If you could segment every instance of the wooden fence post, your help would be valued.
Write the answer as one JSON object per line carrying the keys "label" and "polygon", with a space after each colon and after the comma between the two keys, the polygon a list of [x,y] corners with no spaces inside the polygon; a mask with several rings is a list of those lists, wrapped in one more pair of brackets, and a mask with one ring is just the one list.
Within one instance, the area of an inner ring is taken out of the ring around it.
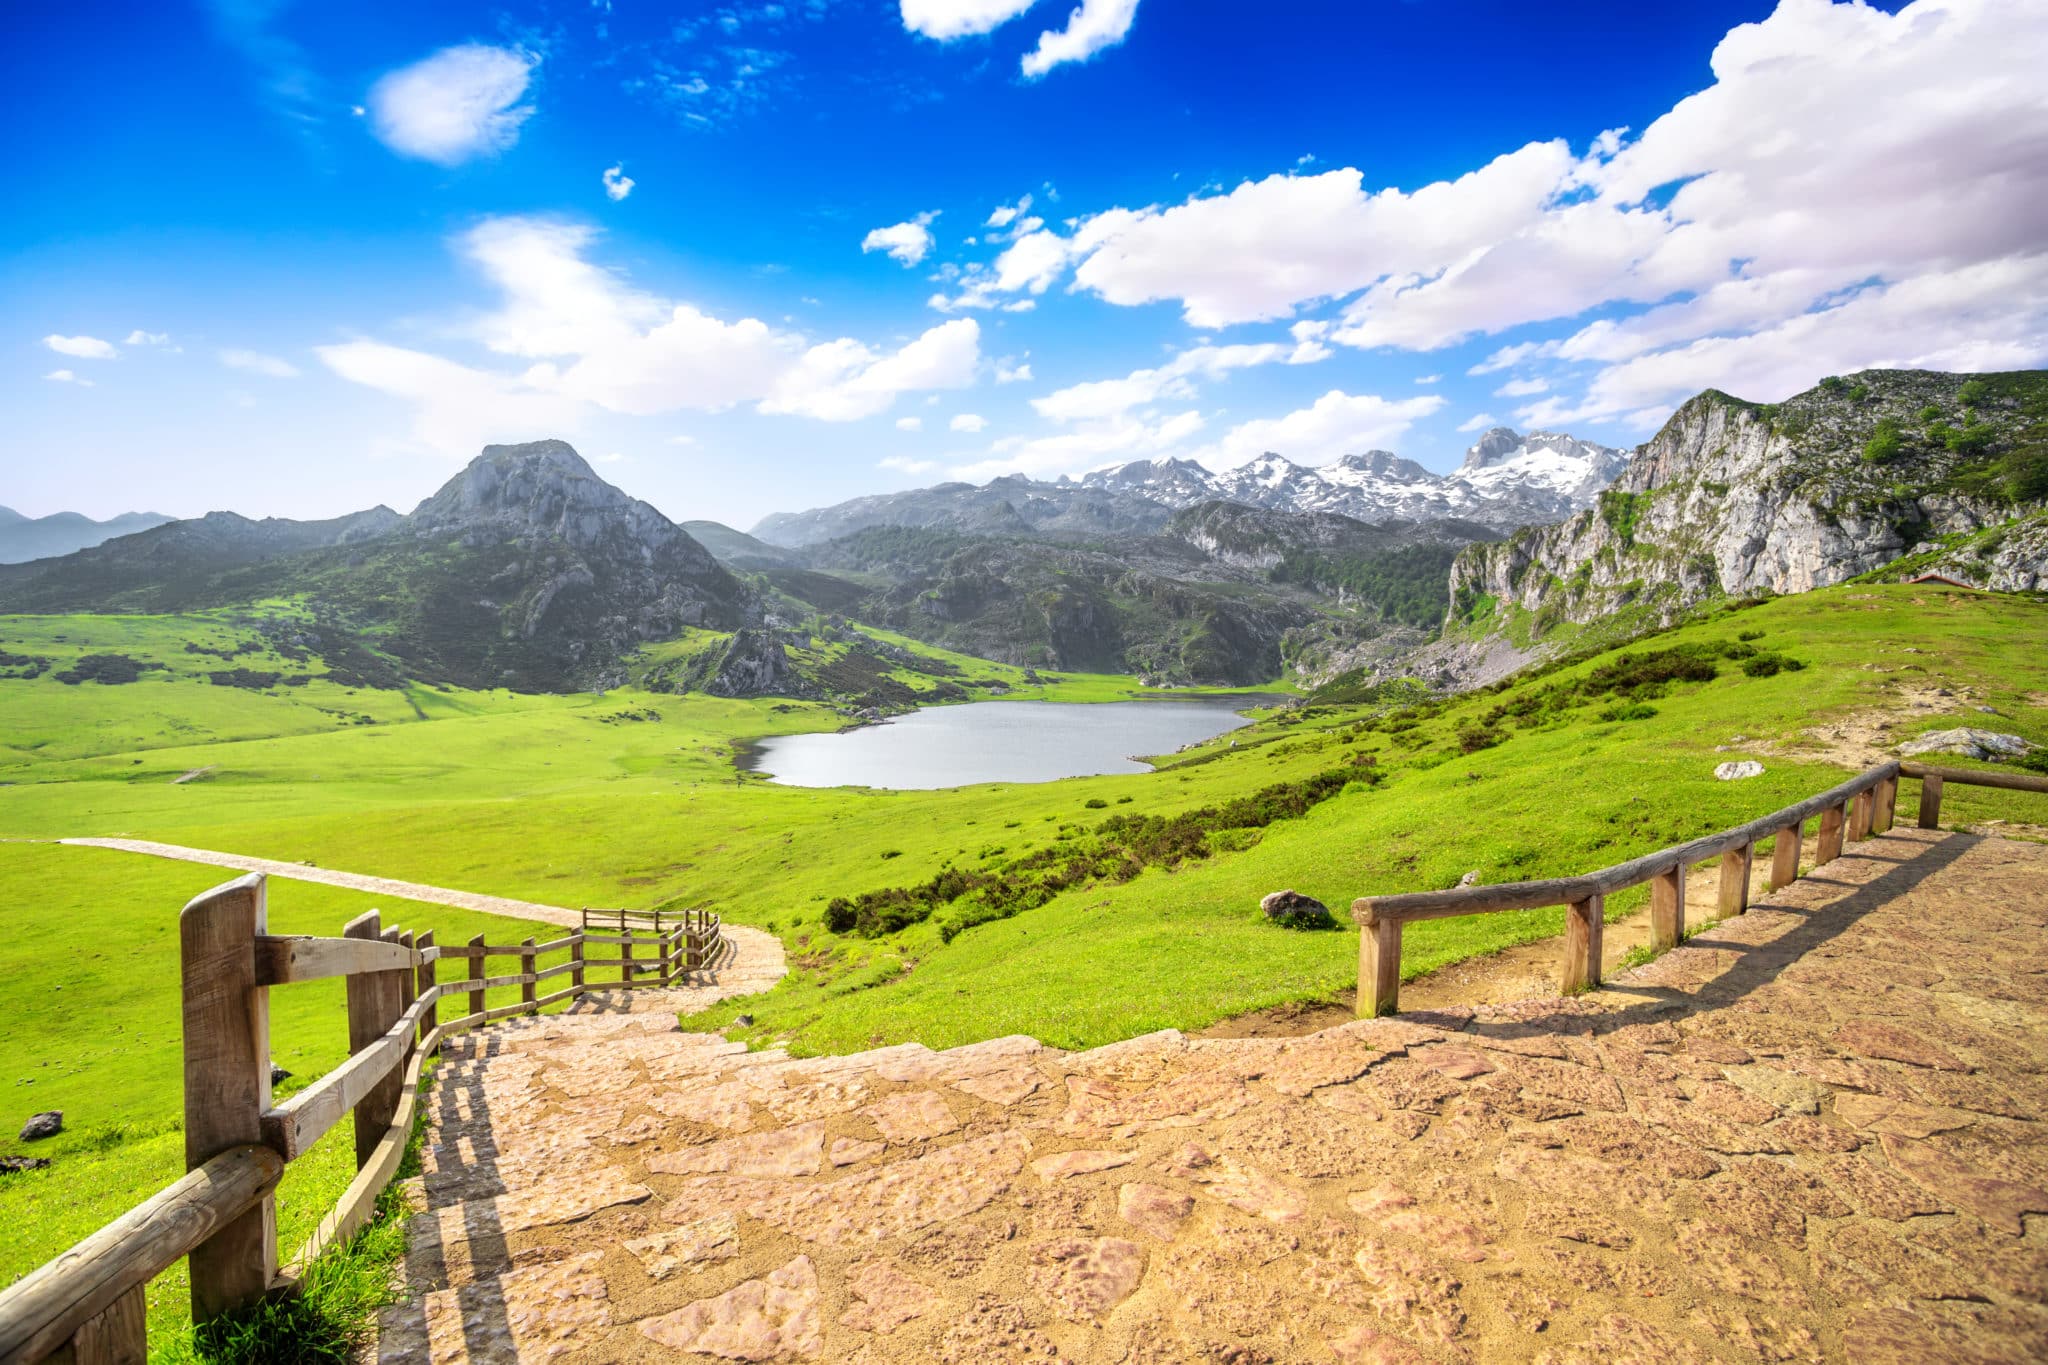
{"label": "wooden fence post", "polygon": [[[416,968],[416,998],[425,996],[436,989],[438,982],[438,959],[419,962]],[[439,1024],[440,1007],[437,999],[423,1011],[418,1030],[418,1038],[422,1043]],[[419,934],[415,940],[415,947],[423,953],[435,946],[435,931],[429,930]]]}
{"label": "wooden fence post", "polygon": [[[346,978],[349,1042],[351,1055],[373,1045],[392,1029],[400,1013],[400,987],[396,977],[410,972],[403,968],[393,971],[355,973]],[[397,1069],[376,1083],[354,1109],[355,1151],[358,1170],[367,1164],[393,1121],[402,1092],[403,1072]],[[373,909],[344,926],[343,938],[392,941],[397,931],[380,932],[380,915]]]}
{"label": "wooden fence post", "polygon": [[1569,994],[1599,986],[1602,978],[1602,946],[1604,923],[1604,896],[1596,894],[1568,905],[1561,987],[1562,993]]}
{"label": "wooden fence post", "polygon": [[1840,856],[1843,846],[1846,805],[1837,805],[1828,808],[1822,812],[1818,836],[1816,867],[1830,863]]}
{"label": "wooden fence post", "polygon": [[584,937],[583,931],[579,930],[573,937],[570,950],[573,965],[570,974],[572,987],[580,994],[585,990],[585,970],[582,964],[585,956]]}
{"label": "wooden fence post", "polygon": [[1780,830],[1776,836],[1769,890],[1775,891],[1798,880],[1804,822],[1802,821]]}
{"label": "wooden fence post", "polygon": [[633,982],[635,968],[633,962],[633,946],[631,934],[622,921],[620,934],[621,942],[620,946],[621,956],[620,978],[622,985],[630,986]]}
{"label": "wooden fence post", "polygon": [[1848,842],[1859,842],[1871,837],[1874,801],[1871,789],[1866,788],[1854,797],[1848,824]]}
{"label": "wooden fence post", "polygon": [[1943,777],[1929,774],[1923,777],[1918,812],[1918,828],[1932,830],[1938,828],[1943,786]]}
{"label": "wooden fence post", "polygon": [[536,939],[530,936],[522,941],[519,959],[521,975],[529,979],[521,981],[521,1001],[529,1007],[526,1013],[537,1014],[537,1008],[534,1004],[537,996],[537,983],[531,979],[536,969],[537,961],[534,950]]}
{"label": "wooden fence post", "polygon": [[1381,920],[1371,915],[1369,900],[1362,900],[1353,908],[1356,914],[1363,907],[1357,1012],[1360,1017],[1378,1017],[1398,1013],[1402,927],[1400,920]]}
{"label": "wooden fence post", "polygon": [[479,1015],[485,1011],[485,989],[475,984],[486,976],[486,960],[482,952],[485,942],[483,934],[479,934],[471,939],[468,946],[474,951],[468,962],[468,974],[472,984],[468,993],[468,1014]]}
{"label": "wooden fence post", "polygon": [[1676,947],[1683,941],[1685,930],[1685,891],[1686,867],[1681,862],[1668,871],[1652,880],[1652,946],[1660,951]]}
{"label": "wooden fence post", "polygon": [[1718,896],[1718,908],[1723,918],[1745,913],[1748,905],[1750,876],[1754,849],[1752,842],[1722,853],[1720,862]]}
{"label": "wooden fence post", "polygon": [[657,965],[656,972],[657,984],[665,987],[669,984],[670,970],[671,948],[668,936],[662,929],[657,916],[656,923]]}
{"label": "wooden fence post", "polygon": [[1877,786],[1873,828],[1874,833],[1881,834],[1889,832],[1894,827],[1898,788],[1898,778],[1894,776],[1883,780]]}
{"label": "wooden fence post", "polygon": [[[392,974],[399,986],[400,1015],[411,1008],[417,998],[417,978],[415,969],[402,969]],[[415,936],[411,930],[396,933],[396,940],[399,945],[410,950],[415,949]],[[409,1033],[405,1056],[408,1064],[416,1048],[419,1035],[416,1029]],[[392,937],[388,931],[385,937]]]}
{"label": "wooden fence post", "polygon": [[[266,989],[256,985],[254,939],[267,931],[266,883],[254,873],[200,895],[185,907],[180,917],[185,1156],[190,1171],[230,1147],[261,1142],[261,1116],[271,1105],[268,1003]],[[268,1289],[277,1269],[274,1198],[268,1195],[189,1252],[189,1275],[193,1322],[201,1324],[258,1300]]]}

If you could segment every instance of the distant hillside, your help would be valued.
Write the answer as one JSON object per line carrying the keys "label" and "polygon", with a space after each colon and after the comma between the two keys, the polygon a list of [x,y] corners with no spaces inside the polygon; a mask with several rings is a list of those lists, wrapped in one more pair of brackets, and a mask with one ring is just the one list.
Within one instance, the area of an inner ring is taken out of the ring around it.
{"label": "distant hillside", "polygon": [[1382,632],[1392,622],[1432,628],[1445,611],[1448,562],[1460,546],[1495,534],[1483,526],[1461,522],[1368,524],[1329,514],[1295,514],[1215,502],[1169,514],[1157,534],[1092,538],[975,534],[944,528],[874,526],[800,551],[808,568],[768,570],[763,576],[773,590],[823,612],[850,617],[980,657],[1034,667],[1133,672],[1163,681],[1236,684],[1270,681],[1310,651]]}
{"label": "distant hillside", "polygon": [[325,522],[252,521],[227,512],[170,524],[56,560],[0,568],[0,611],[178,611],[296,596],[308,600],[321,618],[356,632],[410,675],[471,686],[555,690],[623,676],[622,656],[644,641],[668,639],[687,627],[738,629],[759,618],[757,597],[680,527],[605,482],[563,441],[490,447],[406,517],[381,507]]}
{"label": "distant hillside", "polygon": [[802,555],[768,543],[718,522],[705,520],[690,520],[681,523],[682,529],[729,568],[756,569],[799,566],[802,562]]}
{"label": "distant hillside", "polygon": [[805,512],[772,514],[754,528],[753,535],[763,541],[791,548],[821,544],[875,526],[938,529],[973,534],[1063,536],[1094,536],[1149,533],[1162,527],[1173,508],[1149,497],[1076,485],[1070,482],[1050,483],[1009,475],[982,486],[954,482],[907,492],[872,495]]}
{"label": "distant hillside", "polygon": [[146,512],[127,513],[99,522],[77,513],[61,512],[30,519],[8,507],[0,507],[0,565],[65,555],[112,539],[149,529],[174,519],[161,514]]}
{"label": "distant hillside", "polygon": [[1623,612],[1664,620],[1715,594],[1798,593],[1892,566],[1895,572],[1938,570],[1980,587],[2010,591],[2048,587],[2048,371],[1960,376],[1920,371],[1869,371],[1829,380],[1778,405],[1758,405],[1711,390],[1685,403],[1592,507],[1557,525],[1524,529],[1500,544],[1475,546],[1458,557],[1451,580],[1456,624],[1537,636],[1556,624],[1599,622]]}

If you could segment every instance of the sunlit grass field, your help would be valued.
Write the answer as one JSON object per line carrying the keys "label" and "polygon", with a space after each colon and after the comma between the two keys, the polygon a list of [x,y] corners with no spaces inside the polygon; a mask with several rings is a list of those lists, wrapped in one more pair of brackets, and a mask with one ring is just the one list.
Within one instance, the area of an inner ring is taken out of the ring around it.
{"label": "sunlit grass field", "polygon": [[[1348,990],[1356,980],[1356,933],[1276,930],[1258,915],[1259,896],[1289,886],[1342,909],[1360,895],[1451,886],[1468,869],[1491,881],[1576,873],[1760,815],[1839,781],[1841,771],[1802,753],[1802,730],[1855,711],[1899,711],[1896,735],[1966,723],[2048,740],[2048,605],[2034,598],[1854,585],[1713,613],[1631,650],[1733,641],[1740,634],[1805,666],[1762,678],[1725,664],[1714,681],[1673,684],[1641,719],[1600,721],[1596,705],[1499,728],[1500,742],[1467,753],[1458,736],[1503,701],[1587,675],[1603,658],[1427,710],[1410,729],[1355,729],[1370,707],[1279,712],[1141,774],[932,792],[785,789],[733,768],[734,746],[772,733],[837,728],[844,718],[821,705],[616,691],[604,696],[346,688],[324,680],[260,691],[211,685],[184,643],[227,641],[237,630],[216,618],[0,617],[0,649],[57,657],[113,650],[166,664],[125,686],[0,679],[0,837],[132,835],[564,905],[703,906],[782,935],[794,969],[774,992],[691,1021],[717,1027],[744,1009],[756,1022],[735,1035],[821,1053],[914,1039],[938,1048],[1017,1031],[1074,1048]],[[0,952],[18,1001],[0,1028],[1,1140],[38,1108],[64,1107],[72,1134],[41,1146],[57,1166],[0,1184],[0,1276],[16,1276],[180,1171],[175,914],[187,898],[228,874],[109,851],[0,843],[11,925]],[[826,932],[829,901],[1019,857],[1113,814],[1173,815],[1315,776],[1369,755],[1379,775],[1241,840],[1248,846],[1065,891],[1045,904],[943,941],[933,921],[874,939]],[[285,932],[330,932],[371,903],[408,925],[515,939],[554,930],[280,881],[272,885],[272,923]],[[340,986],[331,981],[272,993],[279,1063],[309,1079],[344,1055]],[[1559,910],[1411,925],[1404,973],[1558,932]],[[294,1167],[283,1194],[286,1254],[347,1177],[346,1141]],[[1101,702],[1137,694],[1130,678],[1070,676],[1028,687],[1020,671],[952,656],[971,675],[1014,678],[1013,696]],[[1944,820],[2048,823],[2048,797],[1950,788]],[[1735,737],[1776,743],[1762,778],[1725,784],[1710,775]],[[1895,697],[1906,686],[1955,692],[1943,707],[1907,713]],[[182,1313],[182,1284],[166,1277],[152,1292],[163,1313]]]}

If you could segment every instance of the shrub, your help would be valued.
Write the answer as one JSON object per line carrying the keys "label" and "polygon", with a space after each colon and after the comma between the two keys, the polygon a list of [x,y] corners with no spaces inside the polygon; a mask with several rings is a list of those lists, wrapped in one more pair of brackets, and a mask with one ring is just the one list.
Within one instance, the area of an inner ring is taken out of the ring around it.
{"label": "shrub", "polygon": [[1870,391],[1867,384],[1857,383],[1847,392],[1851,402],[1863,402],[1869,395]]}
{"label": "shrub", "polygon": [[1639,702],[1625,702],[1604,709],[1598,713],[1599,719],[1606,722],[1619,722],[1652,718],[1658,713],[1655,707]]}
{"label": "shrub", "polygon": [[1897,457],[1902,450],[1903,441],[1897,421],[1889,417],[1879,420],[1865,446],[1861,457],[1868,463],[1886,463]]}
{"label": "shrub", "polygon": [[1744,675],[1757,678],[1774,676],[1780,672],[1793,672],[1802,670],[1805,665],[1799,660],[1783,655],[1765,653],[1746,660],[1741,665]]}
{"label": "shrub", "polygon": [[1747,642],[1762,638],[1766,632],[1759,630],[1744,631],[1739,633],[1737,639],[1742,642]]}
{"label": "shrub", "polygon": [[880,855],[881,860],[890,860],[902,856],[902,851],[897,849],[884,850]]}
{"label": "shrub", "polygon": [[1970,456],[1980,455],[1990,448],[1995,438],[1995,433],[1988,424],[1974,423],[1959,429],[1952,429],[1948,432],[1945,444],[1952,453]]}
{"label": "shrub", "polygon": [[1928,404],[1916,414],[1918,420],[1923,423],[1930,423],[1938,420],[1941,416],[1941,410],[1939,406],[1934,404]]}
{"label": "shrub", "polygon": [[1105,800],[1100,798],[1091,798],[1084,802],[1084,808],[1092,810],[1099,809],[1106,809],[1109,803]]}
{"label": "shrub", "polygon": [[1973,407],[1980,405],[1989,395],[1988,387],[1982,379],[1972,379],[1963,384],[1958,392],[1958,399],[1964,406]]}
{"label": "shrub", "polygon": [[1458,728],[1456,739],[1461,754],[1470,754],[1495,746],[1505,741],[1509,737],[1505,731],[1473,721],[1467,721]]}

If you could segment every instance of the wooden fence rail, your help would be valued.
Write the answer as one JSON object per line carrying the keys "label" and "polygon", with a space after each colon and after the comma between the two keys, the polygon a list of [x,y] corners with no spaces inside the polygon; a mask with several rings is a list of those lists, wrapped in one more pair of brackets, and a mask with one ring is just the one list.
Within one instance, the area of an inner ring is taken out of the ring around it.
{"label": "wooden fence rail", "polygon": [[1676,946],[1685,935],[1685,884],[1689,869],[1703,860],[1718,857],[1718,909],[1723,916],[1746,912],[1756,847],[1767,838],[1774,841],[1769,886],[1774,891],[1799,877],[1801,844],[1807,822],[1819,817],[1814,868],[1840,858],[1846,841],[1859,841],[1892,829],[1901,778],[1918,778],[1922,783],[1918,822],[1921,828],[1936,828],[1944,782],[2048,793],[2048,778],[1887,761],[1804,801],[1745,824],[1581,876],[1357,899],[1351,910],[1362,931],[1357,1013],[1366,1018],[1398,1011],[1402,928],[1408,922],[1558,906],[1567,907],[1560,986],[1566,993],[1600,985],[1604,902],[1608,896],[1645,883],[1650,884],[1652,943],[1660,949]]}
{"label": "wooden fence rail", "polygon": [[[424,1063],[455,1033],[618,985],[660,986],[717,963],[725,946],[719,917],[708,912],[585,911],[585,922],[616,927],[610,935],[578,931],[543,944],[487,945],[479,935],[464,946],[435,944],[434,933],[385,928],[374,910],[350,922],[339,939],[267,933],[265,877],[253,873],[195,897],[179,916],[187,1175],[0,1293],[0,1365],[24,1365],[49,1358],[86,1362],[143,1361],[147,1352],[144,1299],[147,1283],[182,1258],[189,1258],[192,1318],[201,1325],[294,1281],[297,1270],[367,1222],[408,1147]],[[268,989],[272,987],[339,976],[346,982],[350,1058],[282,1104],[271,1103]],[[358,1174],[287,1268],[279,1271],[273,1194],[285,1167],[351,1114]],[[617,983],[585,983],[586,940],[619,944],[624,979]],[[487,957],[518,957],[517,973],[485,975]],[[517,986],[518,1002],[486,1008],[486,991]],[[438,965],[445,959],[467,959],[467,975],[443,982]],[[443,1001],[467,994],[468,1012],[443,1020]],[[568,987],[540,996],[536,984],[567,971]],[[568,960],[541,970],[539,956],[567,950]],[[634,960],[635,942],[654,946],[653,958]]]}

